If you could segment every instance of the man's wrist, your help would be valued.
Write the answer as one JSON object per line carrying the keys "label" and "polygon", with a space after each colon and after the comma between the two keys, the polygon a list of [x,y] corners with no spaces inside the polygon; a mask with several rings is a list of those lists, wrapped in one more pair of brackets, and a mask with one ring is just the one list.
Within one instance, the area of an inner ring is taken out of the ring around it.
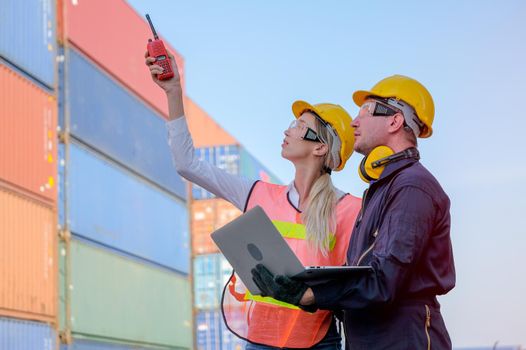
{"label": "man's wrist", "polygon": [[305,292],[300,300],[300,305],[306,305],[304,306],[312,305],[315,303],[315,299],[314,294],[311,288],[308,288]]}

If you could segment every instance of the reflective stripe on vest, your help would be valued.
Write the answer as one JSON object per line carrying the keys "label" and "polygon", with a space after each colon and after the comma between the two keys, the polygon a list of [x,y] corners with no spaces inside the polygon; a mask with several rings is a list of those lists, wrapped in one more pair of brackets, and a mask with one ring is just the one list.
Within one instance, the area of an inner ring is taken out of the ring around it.
{"label": "reflective stripe on vest", "polygon": [[[283,237],[286,238],[306,240],[306,232],[305,225],[301,224],[275,220],[272,220],[273,223]],[[265,297],[257,295],[252,294],[247,290],[244,297],[245,300],[251,300],[264,303],[271,304],[292,309],[301,309],[293,304],[291,304],[277,300],[271,297]],[[330,233],[329,236],[329,250],[333,249],[336,243],[336,238],[334,234]]]}
{"label": "reflective stripe on vest", "polygon": [[[282,221],[272,220],[273,223],[280,233],[284,238],[300,239],[305,240],[306,238],[306,230],[305,225],[301,224]],[[336,243],[336,238],[333,233],[329,233],[329,250],[333,249]]]}

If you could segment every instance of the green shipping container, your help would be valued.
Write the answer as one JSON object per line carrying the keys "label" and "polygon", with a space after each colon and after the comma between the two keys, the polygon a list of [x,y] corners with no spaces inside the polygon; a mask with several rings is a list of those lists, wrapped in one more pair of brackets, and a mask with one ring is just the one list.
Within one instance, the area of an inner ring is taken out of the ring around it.
{"label": "green shipping container", "polygon": [[[68,327],[74,337],[86,337],[97,339],[132,342],[178,349],[192,349],[192,325],[191,286],[188,278],[169,271],[150,266],[112,252],[73,239],[70,243],[69,268],[67,261],[67,252],[64,244],[61,244],[60,253],[61,257],[60,272],[61,285],[60,296],[61,308],[60,326],[63,331]],[[66,325],[66,316],[67,304],[69,304],[70,322]],[[70,283],[65,280],[68,272]]]}

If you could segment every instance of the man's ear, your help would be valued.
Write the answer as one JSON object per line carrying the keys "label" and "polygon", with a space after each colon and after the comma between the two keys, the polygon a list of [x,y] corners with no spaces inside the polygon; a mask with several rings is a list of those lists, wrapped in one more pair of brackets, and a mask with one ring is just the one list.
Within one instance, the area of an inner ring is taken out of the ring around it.
{"label": "man's ear", "polygon": [[402,128],[404,127],[404,123],[405,121],[404,116],[400,113],[396,113],[391,120],[389,124],[388,131],[392,133],[396,132]]}
{"label": "man's ear", "polygon": [[314,149],[313,152],[314,155],[317,156],[321,157],[325,156],[328,152],[328,147],[327,145],[322,143],[318,143]]}

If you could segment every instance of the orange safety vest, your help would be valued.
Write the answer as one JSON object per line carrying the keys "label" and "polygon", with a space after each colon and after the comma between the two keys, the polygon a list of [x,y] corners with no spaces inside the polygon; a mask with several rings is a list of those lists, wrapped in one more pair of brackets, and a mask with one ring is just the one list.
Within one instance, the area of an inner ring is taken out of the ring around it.
{"label": "orange safety vest", "polygon": [[[270,297],[263,297],[251,294],[234,273],[224,287],[222,302],[222,309],[226,325],[237,336],[250,342],[280,348],[309,348],[320,342],[326,335],[332,321],[332,311],[320,310],[313,313],[305,312],[294,305],[279,301]],[[306,239],[305,228],[300,217],[301,213],[288,201],[287,186],[276,185],[259,181],[254,186],[248,199],[246,211],[257,205],[261,206],[304,266],[340,266],[345,264],[347,250],[353,226],[361,206],[361,199],[348,194],[339,200],[336,206],[337,225],[335,234],[330,234],[330,250],[327,257],[315,252]]]}

